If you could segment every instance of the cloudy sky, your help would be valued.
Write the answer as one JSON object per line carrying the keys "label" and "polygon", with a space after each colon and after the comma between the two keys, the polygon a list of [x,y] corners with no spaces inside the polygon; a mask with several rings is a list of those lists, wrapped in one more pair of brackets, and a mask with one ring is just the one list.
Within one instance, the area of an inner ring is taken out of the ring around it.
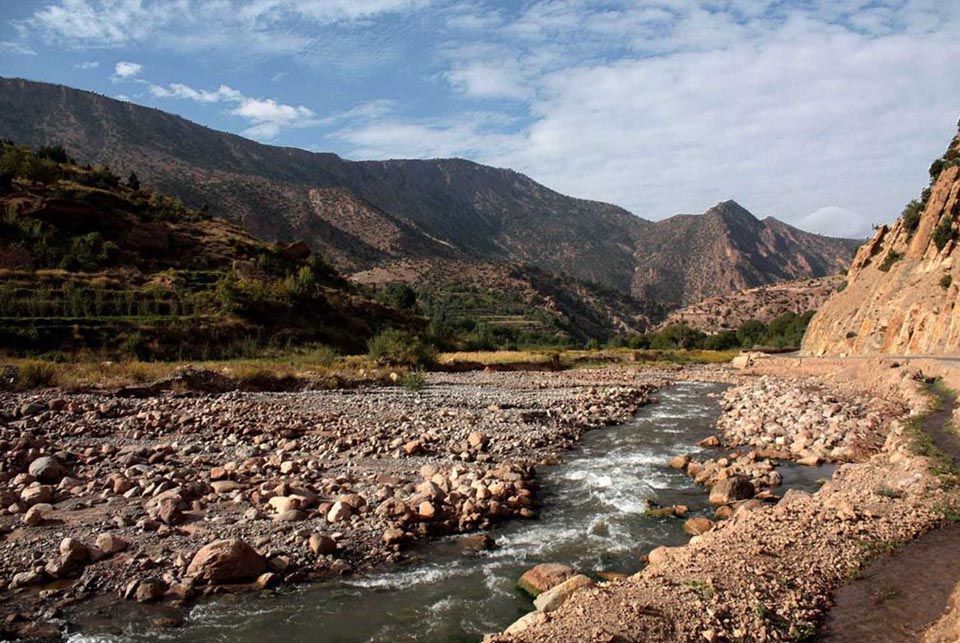
{"label": "cloudy sky", "polygon": [[573,0],[500,2],[433,0],[0,0],[0,74],[66,84],[180,114],[194,121],[268,143],[335,152],[352,159],[458,157],[515,169],[565,194],[614,202],[647,219],[700,210],[731,197],[759,216],[772,215],[810,230],[835,235],[866,235],[871,223],[891,220],[926,183],[926,167],[945,150],[960,115],[960,6],[956,0]]}

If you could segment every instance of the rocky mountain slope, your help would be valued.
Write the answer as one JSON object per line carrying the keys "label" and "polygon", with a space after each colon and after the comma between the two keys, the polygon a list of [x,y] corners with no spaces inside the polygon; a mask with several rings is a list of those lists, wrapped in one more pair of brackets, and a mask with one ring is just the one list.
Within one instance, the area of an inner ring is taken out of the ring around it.
{"label": "rocky mountain slope", "polygon": [[385,327],[413,328],[420,323],[410,315],[371,300],[316,256],[303,243],[271,244],[258,239],[236,224],[182,206],[176,199],[140,189],[135,175],[125,181],[103,168],[85,168],[72,163],[61,148],[30,150],[0,142],[0,324],[0,344],[5,352],[33,354],[93,350],[109,355],[161,358],[235,357],[264,348],[318,342],[348,351],[366,351],[366,340]]}
{"label": "rocky mountain slope", "polygon": [[214,214],[237,220],[257,236],[278,240],[303,239],[348,275],[399,260],[424,259],[530,263],[546,270],[596,282],[634,296],[676,305],[779,280],[823,276],[845,268],[854,250],[851,242],[808,234],[773,219],[758,220],[733,202],[722,203],[702,216],[680,216],[657,222],[646,221],[614,205],[566,197],[518,173],[457,159],[370,161],[352,162],[333,155],[265,145],[206,128],[167,113],[75,89],[17,79],[0,79],[0,136],[28,145],[63,144],[83,162],[105,162],[123,174],[134,169],[148,185],[179,197],[190,207],[208,204]]}
{"label": "rocky mountain slope", "polygon": [[829,298],[811,322],[803,343],[805,352],[821,355],[858,355],[891,354],[960,356],[960,249],[960,137],[958,133],[943,156],[931,165],[931,187],[925,190],[921,199],[908,205],[903,214],[892,226],[880,226],[871,240],[860,248],[848,272],[846,289]]}
{"label": "rocky mountain slope", "polygon": [[749,319],[767,323],[786,313],[800,314],[818,309],[828,297],[844,285],[844,278],[841,274],[827,277],[781,282],[766,286],[737,291],[731,294],[707,298],[697,303],[672,311],[660,326],[664,327],[674,324],[686,324],[695,329],[711,334],[736,329]]}

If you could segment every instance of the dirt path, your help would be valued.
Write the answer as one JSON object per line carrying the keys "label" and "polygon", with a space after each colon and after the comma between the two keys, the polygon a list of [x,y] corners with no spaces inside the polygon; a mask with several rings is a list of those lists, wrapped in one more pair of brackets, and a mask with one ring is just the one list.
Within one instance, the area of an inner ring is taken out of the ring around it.
{"label": "dirt path", "polygon": [[[960,524],[951,524],[944,528],[929,532],[889,556],[879,558],[869,565],[860,576],[842,587],[824,625],[819,641],[833,643],[880,641],[893,643],[917,641],[921,633],[947,610],[949,598],[960,578]],[[954,400],[943,398],[942,408],[927,415],[923,421],[923,428],[931,437],[939,449],[949,455],[955,464],[960,464],[960,438],[949,429]]]}

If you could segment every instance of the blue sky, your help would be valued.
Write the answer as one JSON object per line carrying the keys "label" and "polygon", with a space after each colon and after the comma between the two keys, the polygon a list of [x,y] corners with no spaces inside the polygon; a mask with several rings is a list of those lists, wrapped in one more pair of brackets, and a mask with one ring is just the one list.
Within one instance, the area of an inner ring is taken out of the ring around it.
{"label": "blue sky", "polygon": [[566,194],[616,203],[647,219],[700,210],[732,197],[759,216],[772,215],[809,230],[838,235],[866,235],[871,223],[891,220],[925,183],[928,163],[944,151],[960,113],[960,3],[952,0],[693,0],[466,2],[459,0],[0,0],[0,74],[66,84],[176,113],[197,122],[265,142],[338,153],[347,158],[463,157],[516,170]]}

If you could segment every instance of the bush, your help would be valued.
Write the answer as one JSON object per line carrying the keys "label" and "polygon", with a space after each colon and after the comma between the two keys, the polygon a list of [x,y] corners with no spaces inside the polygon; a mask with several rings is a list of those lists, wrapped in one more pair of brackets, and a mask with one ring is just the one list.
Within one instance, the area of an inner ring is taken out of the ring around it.
{"label": "bush", "polygon": [[954,238],[954,232],[952,222],[949,217],[944,217],[935,230],[933,236],[933,240],[939,250],[942,250],[946,246],[948,242]]}
{"label": "bush", "polygon": [[417,366],[426,365],[432,362],[436,354],[435,349],[410,332],[396,329],[386,329],[368,341],[368,354],[370,358],[382,364],[395,365]]}
{"label": "bush", "polygon": [[912,200],[904,209],[901,215],[904,227],[907,231],[909,235],[913,234],[919,225],[920,217],[922,213],[922,206],[920,202],[916,200]]}
{"label": "bush", "polygon": [[44,159],[48,159],[56,163],[71,163],[73,162],[62,145],[54,145],[52,146],[45,146],[39,147],[36,151],[36,157]]}
{"label": "bush", "polygon": [[416,370],[405,373],[400,380],[400,384],[409,391],[414,392],[420,391],[426,385],[426,378],[424,373],[420,370]]}
{"label": "bush", "polygon": [[413,288],[406,284],[400,283],[389,283],[383,290],[378,297],[382,303],[395,308],[406,310],[415,310],[417,303],[417,295]]}
{"label": "bush", "polygon": [[47,185],[56,182],[60,177],[60,168],[55,162],[47,158],[32,157],[25,165],[24,170],[24,174],[26,178],[33,182]]}
{"label": "bush", "polygon": [[902,259],[903,255],[901,253],[891,250],[887,254],[878,269],[883,272],[888,272],[893,265],[897,262]]}
{"label": "bush", "polygon": [[56,368],[51,364],[45,362],[35,361],[23,363],[19,368],[16,379],[16,387],[22,390],[26,390],[56,386],[57,376]]}
{"label": "bush", "polygon": [[736,332],[741,347],[749,349],[762,342],[767,333],[767,326],[758,320],[746,320]]}
{"label": "bush", "polygon": [[941,277],[939,281],[939,285],[945,290],[949,289],[952,284],[952,276],[948,274]]}

